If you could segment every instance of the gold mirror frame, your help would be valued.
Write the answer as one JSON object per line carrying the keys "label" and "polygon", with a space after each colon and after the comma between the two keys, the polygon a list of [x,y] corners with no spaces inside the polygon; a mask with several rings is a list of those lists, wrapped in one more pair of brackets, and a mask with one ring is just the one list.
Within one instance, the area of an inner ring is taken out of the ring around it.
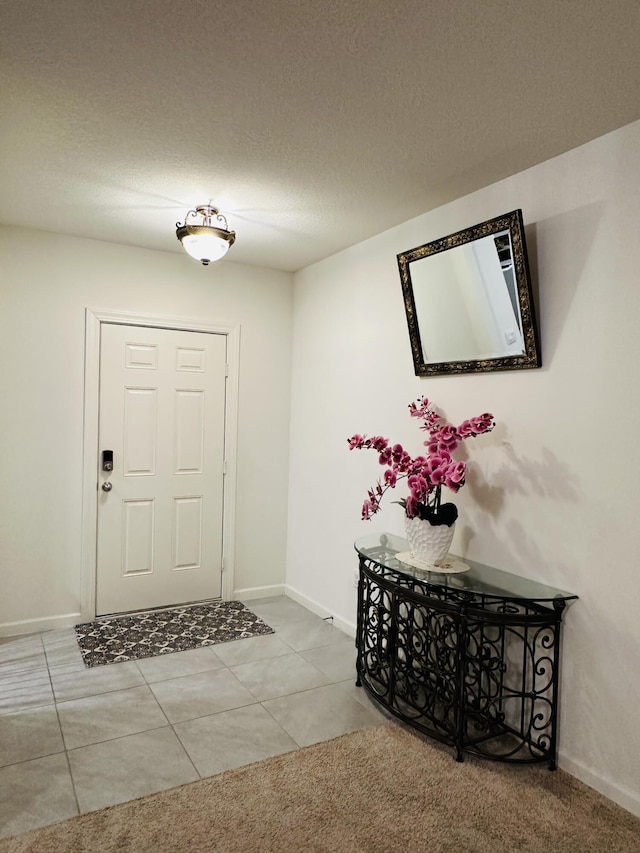
{"label": "gold mirror frame", "polygon": [[[537,368],[541,366],[540,350],[521,209],[516,210],[397,255],[415,372],[419,376],[488,372]],[[523,348],[523,354],[468,360],[429,361],[425,358],[411,275],[411,265],[440,253],[508,230],[511,241],[515,286],[518,302]]]}

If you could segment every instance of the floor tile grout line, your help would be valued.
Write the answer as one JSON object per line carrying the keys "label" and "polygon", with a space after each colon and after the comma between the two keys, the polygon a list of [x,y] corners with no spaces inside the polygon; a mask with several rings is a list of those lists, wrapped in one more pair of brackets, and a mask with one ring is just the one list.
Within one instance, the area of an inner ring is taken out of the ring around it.
{"label": "floor tile grout line", "polygon": [[54,700],[53,704],[55,711],[61,738],[64,750],[65,759],[70,780],[77,812],[78,815],[81,814],[78,796],[76,786],[71,767],[69,752],[67,748],[66,740],[57,704],[55,700],[55,694],[48,658],[44,644],[44,640],[42,640],[43,647],[47,664],[47,669],[51,688],[52,696]]}
{"label": "floor tile grout line", "polygon": [[[259,703],[263,709],[279,727],[297,746],[299,749],[303,748],[301,744],[297,741],[295,737],[284,728],[280,722],[274,716],[269,709],[265,706],[264,702]],[[264,701],[270,701],[269,699]]]}
{"label": "floor tile grout line", "polygon": [[[304,657],[305,653],[332,648],[333,644],[325,646],[313,647],[297,651],[290,647],[291,651],[281,655],[260,657],[252,660],[227,664],[220,660],[220,666],[201,670],[183,675],[168,675],[162,678],[151,680],[136,666],[137,671],[141,680],[139,684],[129,684],[125,686],[114,686],[107,689],[82,693],[81,695],[63,698],[59,695],[54,685],[50,667],[42,671],[42,675],[46,671],[52,692],[52,702],[43,701],[36,707],[41,707],[52,704],[58,705],[127,690],[131,690],[145,686],[152,689],[152,685],[181,678],[194,677],[205,673],[216,672],[226,669],[230,672],[240,681],[234,672],[237,668],[255,663],[263,663],[276,661],[294,655],[304,662],[330,681],[336,681],[331,676],[324,672]],[[135,660],[127,663],[136,664]],[[73,677],[74,672],[68,674]]]}
{"label": "floor tile grout line", "polygon": [[[174,724],[170,724],[174,735],[177,739],[180,745],[197,775],[199,779],[206,778],[200,772],[193,759],[190,753],[175,727],[175,725],[179,725],[179,722]],[[187,721],[181,721],[184,722],[189,722]]]}
{"label": "floor tile grout line", "polygon": [[[315,688],[337,683],[346,679],[335,679],[304,658],[301,652],[296,652],[292,650],[291,653],[271,658],[263,658],[231,665],[223,664],[215,669],[204,670],[182,676],[170,676],[158,681],[148,682],[142,672],[140,673],[143,683],[124,687],[115,687],[111,689],[67,699],[57,699],[53,689],[54,699],[53,703],[44,703],[37,707],[45,707],[51,704],[56,705],[56,711],[60,705],[108,695],[137,689],[141,687],[147,687],[151,693],[167,721],[167,724],[173,726],[162,707],[153,690],[153,685],[183,678],[191,678],[211,672],[219,672],[226,669],[251,695],[256,701],[248,704],[260,704],[265,701],[306,692]],[[315,687],[306,687],[294,690],[264,699],[260,699],[236,674],[233,670],[238,667],[254,663],[279,660],[294,655],[311,667],[323,678],[327,680],[326,684],[315,685]],[[211,714],[203,714],[188,719],[197,719],[208,716],[212,716],[223,711],[215,711]],[[185,722],[188,720],[180,720],[179,722]],[[302,650],[311,651],[315,649]]]}
{"label": "floor tile grout line", "polygon": [[[288,696],[296,695],[314,689],[334,683],[328,676],[312,664],[304,659],[299,653],[294,653],[299,658],[314,669],[321,676],[326,679],[328,679],[327,684],[321,684],[314,687],[306,687],[292,690],[292,691],[265,699],[261,699],[255,696],[255,693],[236,676],[242,685],[255,697],[257,702],[261,704],[272,699],[281,698]],[[282,658],[274,658],[270,660],[278,660]],[[237,666],[241,666],[245,664],[240,664]],[[288,656],[280,656],[284,658]]]}
{"label": "floor tile grout line", "polygon": [[68,770],[70,778],[71,784],[78,815],[82,814],[80,807],[78,796],[76,788],[76,784],[72,770],[71,766],[71,762],[69,752],[65,747],[65,757]]}
{"label": "floor tile grout line", "polygon": [[[163,681],[147,683],[120,688],[115,688],[111,690],[79,697],[73,699],[57,700],[53,703],[56,707],[56,713],[58,706],[81,701],[109,695],[113,693],[119,693],[138,689],[141,687],[147,687],[166,720],[168,726],[173,726],[181,723],[216,715],[236,708],[252,706],[263,702],[295,695],[309,691],[321,687],[327,687],[345,680],[345,679],[334,680],[307,661],[304,662],[311,666],[321,676],[328,681],[324,684],[319,684],[312,687],[306,687],[292,690],[288,692],[261,699],[253,693],[249,687],[232,671],[232,667],[223,666],[213,670],[207,670],[182,676],[165,679]],[[240,686],[244,688],[250,694],[254,701],[238,706],[231,708],[226,708],[173,722],[169,719],[153,690],[153,685],[185,678],[195,677],[210,672],[220,673],[224,668],[233,676]],[[128,735],[120,735],[113,738],[108,738],[103,741],[96,741],[96,743],[105,742],[109,740],[115,740]],[[151,731],[165,726],[154,726],[149,729],[144,731]],[[293,653],[302,660],[305,660],[299,654]],[[70,747],[70,749],[75,749],[80,747]],[[131,734],[142,733],[140,732],[135,732]],[[276,660],[279,658],[269,659]]]}
{"label": "floor tile grout line", "polygon": [[[249,692],[255,701],[233,708],[225,708],[215,711],[175,721],[170,720],[160,702],[153,691],[153,684],[162,683],[164,682],[153,682],[126,688],[121,688],[85,697],[78,697],[78,699],[65,700],[61,703],[79,701],[84,698],[93,698],[96,696],[108,695],[110,693],[136,689],[141,686],[147,686],[168,723],[166,724],[172,728],[182,723],[213,716],[242,707],[247,707],[259,704],[276,699],[281,699],[286,697],[308,692],[321,687],[328,687],[339,683],[346,679],[334,679],[303,658],[301,654],[293,652],[300,660],[304,660],[307,665],[312,667],[322,678],[326,679],[326,683],[298,689],[261,699],[246,685],[242,681],[233,671],[233,667],[224,665],[214,670],[208,670],[184,676],[179,676],[165,680],[168,681],[202,675],[206,672],[219,672],[225,668],[234,677],[243,688]],[[112,740],[116,740],[127,735],[122,735],[95,742],[102,743]],[[164,726],[155,726],[145,731],[151,731]],[[279,658],[269,658],[263,660],[278,660]],[[262,660],[247,662],[250,663],[258,663]],[[81,747],[73,747],[70,749],[83,748]],[[138,734],[142,732],[135,732],[131,734]],[[238,664],[239,667],[245,664]],[[290,655],[280,656],[285,657]]]}
{"label": "floor tile grout line", "polygon": [[116,687],[94,693],[83,694],[74,698],[64,699],[59,699],[55,698],[55,689],[54,692],[54,704],[59,705],[63,705],[67,703],[81,701],[85,699],[89,699],[129,690],[139,689],[141,687],[151,687],[145,680],[143,683],[131,685]]}
{"label": "floor tile grout line", "polygon": [[152,686],[145,682],[146,687],[166,721],[168,726],[173,726],[152,688]]}
{"label": "floor tile grout line", "polygon": [[33,761],[38,761],[42,759],[57,755],[62,755],[66,753],[66,749],[64,747],[63,749],[54,751],[28,758],[22,759],[6,764],[0,765],[0,770],[16,766],[28,764]]}
{"label": "floor tile grout line", "polygon": [[169,728],[172,727],[170,723],[154,726],[149,728],[110,737],[84,744],[80,744],[76,746],[66,747],[66,752],[71,753],[83,749],[91,748],[91,747],[124,739],[130,737]]}
{"label": "floor tile grout line", "polygon": [[147,684],[148,688],[163,714],[175,738],[176,738],[189,762],[193,768],[199,779],[203,778],[195,764],[189,752],[179,736],[178,732],[176,731],[174,723],[170,721],[165,711],[154,692],[151,685]]}

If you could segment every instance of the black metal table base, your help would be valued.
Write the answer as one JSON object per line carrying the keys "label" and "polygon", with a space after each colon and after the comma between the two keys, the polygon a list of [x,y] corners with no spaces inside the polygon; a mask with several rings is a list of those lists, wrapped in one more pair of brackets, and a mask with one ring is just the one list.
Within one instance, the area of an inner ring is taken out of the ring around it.
{"label": "black metal table base", "polygon": [[556,768],[558,670],[561,621],[565,603],[561,598],[548,607],[535,601],[517,600],[426,583],[360,556],[357,637],[357,680],[379,704],[409,725],[455,749],[456,760],[462,761],[466,752],[493,760],[523,763],[547,762],[551,770]]}

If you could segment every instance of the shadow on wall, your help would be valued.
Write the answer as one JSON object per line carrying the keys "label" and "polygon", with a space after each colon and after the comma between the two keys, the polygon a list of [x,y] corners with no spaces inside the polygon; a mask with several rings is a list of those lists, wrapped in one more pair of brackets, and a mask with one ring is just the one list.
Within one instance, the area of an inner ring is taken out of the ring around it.
{"label": "shadow on wall", "polygon": [[578,479],[568,465],[547,448],[543,448],[540,458],[536,459],[522,455],[517,455],[507,438],[508,432],[505,424],[498,422],[490,436],[483,436],[483,441],[488,444],[485,454],[490,447],[499,452],[501,460],[500,466],[491,473],[491,483],[486,479],[476,463],[468,460],[468,450],[463,444],[456,449],[456,458],[468,463],[468,472],[465,488],[479,507],[494,519],[498,518],[505,504],[506,496],[535,494],[543,498],[551,497],[569,502],[577,502],[581,496]]}
{"label": "shadow on wall", "polygon": [[591,250],[606,205],[602,200],[582,207],[559,214],[526,227],[525,232],[535,305],[541,341],[542,367],[548,369],[551,363]]}
{"label": "shadow on wall", "polygon": [[[507,430],[504,424],[498,424],[492,435],[494,447],[499,447],[502,462],[492,474],[490,483],[476,467],[470,473],[466,486],[472,499],[482,510],[490,525],[495,528],[494,538],[500,541],[505,561],[504,566],[508,571],[510,565],[526,565],[530,567],[545,565],[537,538],[531,534],[525,520],[515,518],[500,520],[508,503],[516,495],[537,497],[567,504],[577,504],[584,496],[579,481],[568,465],[547,448],[543,448],[538,458],[516,454],[507,438]],[[460,531],[463,554],[467,552],[478,532],[471,526],[466,524]],[[554,571],[557,583],[561,585],[561,579],[572,575],[569,568],[555,564]]]}
{"label": "shadow on wall", "polygon": [[[509,441],[503,438],[501,450],[505,462],[492,474],[493,486],[482,480],[471,481],[472,493],[475,499],[494,516],[496,507],[491,502],[493,491],[499,491],[502,497],[505,493],[511,495],[519,493],[526,495],[533,493],[543,498],[550,497],[559,498],[568,502],[577,502],[581,496],[578,479],[568,465],[547,448],[542,448],[540,457],[536,460],[523,454],[517,455]],[[503,426],[506,437],[506,427]]]}

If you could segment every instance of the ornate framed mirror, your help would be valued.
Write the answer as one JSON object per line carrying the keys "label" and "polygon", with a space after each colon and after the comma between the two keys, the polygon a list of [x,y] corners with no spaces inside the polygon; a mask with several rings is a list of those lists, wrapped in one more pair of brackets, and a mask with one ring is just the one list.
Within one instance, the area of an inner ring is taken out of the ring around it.
{"label": "ornate framed mirror", "polygon": [[416,376],[535,368],[540,367],[541,359],[521,209],[511,212],[402,253],[397,256]]}

